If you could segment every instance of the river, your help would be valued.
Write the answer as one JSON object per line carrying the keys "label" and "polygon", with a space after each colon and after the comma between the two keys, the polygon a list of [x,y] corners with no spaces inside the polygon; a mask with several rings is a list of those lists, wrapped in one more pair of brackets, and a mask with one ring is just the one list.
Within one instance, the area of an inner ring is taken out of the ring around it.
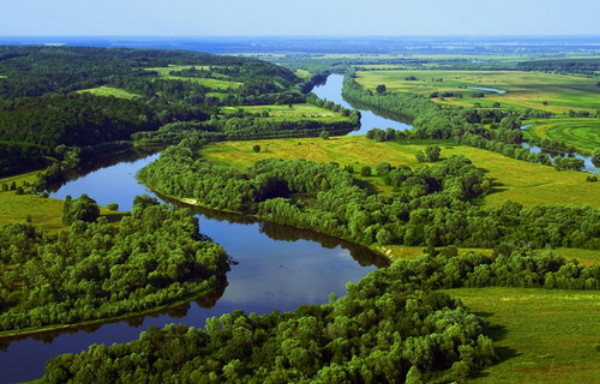
{"label": "river", "polygon": [[[268,313],[275,310],[290,311],[303,304],[326,304],[330,293],[345,294],[347,281],[356,281],[387,262],[365,248],[312,232],[261,222],[237,215],[226,215],[204,210],[197,210],[201,232],[223,246],[230,257],[237,262],[227,274],[228,285],[222,291],[168,311],[116,322],[58,332],[51,332],[13,339],[0,339],[0,382],[7,383],[27,381],[39,378],[43,373],[45,363],[51,358],[62,353],[79,353],[94,343],[112,344],[133,341],[150,326],[163,326],[170,323],[182,323],[195,327],[203,327],[207,318],[241,309],[247,312]],[[102,205],[118,203],[121,210],[130,210],[135,195],[153,193],[137,182],[135,175],[140,169],[157,158],[158,153],[116,162],[112,165],[97,169],[68,182],[50,196],[63,199],[67,194],[76,197],[85,193]],[[369,111],[362,111],[362,128],[352,134],[362,134],[374,127],[408,130],[411,126],[378,116]],[[325,84],[315,88],[314,92],[319,96],[351,108],[341,97],[343,75],[331,75]]]}

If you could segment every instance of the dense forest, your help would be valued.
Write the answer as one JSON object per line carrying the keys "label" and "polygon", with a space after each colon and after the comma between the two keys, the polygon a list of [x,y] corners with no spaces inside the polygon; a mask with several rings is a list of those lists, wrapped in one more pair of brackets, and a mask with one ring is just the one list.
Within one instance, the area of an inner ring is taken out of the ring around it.
{"label": "dense forest", "polygon": [[[283,104],[306,101],[302,90],[308,86],[288,70],[259,60],[180,51],[90,48],[80,47],[0,47],[0,144],[7,149],[0,158],[0,176],[49,165],[59,156],[55,148],[60,145],[79,147],[100,145],[108,142],[131,139],[131,135],[136,132],[156,131],[162,125],[179,121],[205,121],[222,105]],[[108,95],[98,94],[94,90],[106,86],[113,92]],[[126,97],[120,96],[119,92],[127,93]]]}
{"label": "dense forest", "polygon": [[190,299],[221,285],[229,267],[228,258],[221,247],[198,234],[198,221],[185,210],[159,205],[154,198],[138,197],[130,214],[123,217],[118,226],[108,223],[104,217],[98,217],[98,208],[88,196],[75,199],[67,199],[63,219],[71,226],[66,230],[54,234],[28,224],[11,224],[0,227],[0,268],[2,275],[0,282],[0,331],[14,331],[51,325],[71,324],[120,316],[153,309],[185,299]]}

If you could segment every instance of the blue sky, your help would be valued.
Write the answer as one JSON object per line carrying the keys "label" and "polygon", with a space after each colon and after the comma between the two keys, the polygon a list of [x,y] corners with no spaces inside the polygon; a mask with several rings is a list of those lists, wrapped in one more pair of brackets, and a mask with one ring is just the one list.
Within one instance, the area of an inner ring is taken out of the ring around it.
{"label": "blue sky", "polygon": [[240,35],[342,35],[393,35],[397,36],[440,35],[600,35],[600,1],[594,0],[344,0],[154,0],[3,0],[0,16],[0,36],[81,36],[85,35],[116,36],[136,36],[185,35],[189,36]]}

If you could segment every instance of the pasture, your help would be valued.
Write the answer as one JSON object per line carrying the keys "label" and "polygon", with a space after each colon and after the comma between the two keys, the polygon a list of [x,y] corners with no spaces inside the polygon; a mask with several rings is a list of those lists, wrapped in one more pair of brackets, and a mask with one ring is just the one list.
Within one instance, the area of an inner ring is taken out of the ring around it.
{"label": "pasture", "polygon": [[211,78],[188,77],[173,75],[170,73],[194,68],[201,70],[210,70],[211,66],[171,65],[167,67],[155,67],[145,68],[145,70],[159,73],[157,77],[167,80],[190,81],[204,86],[212,90],[219,91],[235,90],[242,86],[242,83],[227,80],[229,77],[223,74],[211,72]]}
{"label": "pasture", "polygon": [[[476,166],[486,169],[494,184],[493,190],[482,203],[489,206],[498,206],[507,200],[512,200],[527,206],[538,204],[570,204],[589,205],[600,209],[600,183],[591,183],[586,181],[587,174],[574,171],[557,171],[551,167],[508,158],[500,154],[476,148],[440,142],[442,159],[454,155],[463,155],[471,159]],[[382,162],[388,162],[394,166],[407,165],[414,168],[421,164],[416,161],[415,153],[426,148],[427,144],[405,144],[393,142],[378,143],[363,136],[348,136],[344,137],[334,137],[327,140],[315,138],[266,140],[214,143],[203,149],[203,155],[211,161],[230,164],[243,168],[251,165],[256,161],[267,158],[295,159],[300,158],[323,162],[337,162],[341,165],[353,165],[356,175],[362,166],[367,165],[373,167]],[[364,178],[380,192],[386,192],[390,189],[378,176]],[[262,151],[255,153],[251,148],[256,144],[260,145]]]}
{"label": "pasture", "polygon": [[484,318],[490,324],[486,332],[493,340],[500,359],[499,363],[490,367],[469,382],[480,384],[495,383],[552,384],[589,383],[597,382],[600,374],[600,337],[600,293],[596,291],[553,290],[514,288],[463,288],[444,290],[449,295],[460,298],[470,310]]}
{"label": "pasture", "polygon": [[258,114],[268,113],[268,117],[265,118],[282,121],[309,120],[315,120],[325,122],[349,121],[349,119],[341,114],[340,113],[317,107],[310,104],[292,104],[290,105],[275,105],[253,106],[229,107],[222,108],[222,111],[226,113],[233,113],[240,109],[245,112],[260,115]]}
{"label": "pasture", "polygon": [[533,137],[543,139],[550,139],[563,142],[569,145],[575,146],[578,150],[584,153],[589,154],[597,148],[600,148],[600,119],[573,118],[571,119],[549,119],[528,121],[524,124],[532,125],[527,128],[527,133]]}
{"label": "pasture", "polygon": [[89,93],[95,95],[95,96],[110,97],[110,96],[119,98],[124,99],[132,100],[136,98],[141,97],[141,95],[134,93],[121,89],[108,86],[102,86],[94,88],[86,89],[77,91],[77,93]]}
{"label": "pasture", "polygon": [[[518,110],[535,109],[558,113],[566,113],[570,110],[596,112],[600,107],[600,88],[596,85],[599,80],[582,76],[536,72],[510,71],[403,70],[392,70],[388,71],[367,71],[357,72],[356,82],[366,89],[374,91],[379,84],[384,84],[390,93],[413,93],[428,96],[435,92],[450,92],[464,95],[461,97],[431,98],[435,102],[444,105],[471,107],[477,102],[483,107],[490,107],[497,102],[503,107]],[[502,90],[506,94],[497,94],[493,92],[484,92],[486,97],[473,97],[474,93],[482,92],[468,87],[481,87]]]}

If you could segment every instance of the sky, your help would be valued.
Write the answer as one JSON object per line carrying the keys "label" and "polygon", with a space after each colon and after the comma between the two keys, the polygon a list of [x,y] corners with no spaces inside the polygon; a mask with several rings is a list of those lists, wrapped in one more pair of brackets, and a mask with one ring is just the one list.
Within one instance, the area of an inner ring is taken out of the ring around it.
{"label": "sky", "polygon": [[56,0],[3,0],[0,15],[0,36],[261,36],[441,36],[487,36],[600,35],[600,0],[319,0]]}

